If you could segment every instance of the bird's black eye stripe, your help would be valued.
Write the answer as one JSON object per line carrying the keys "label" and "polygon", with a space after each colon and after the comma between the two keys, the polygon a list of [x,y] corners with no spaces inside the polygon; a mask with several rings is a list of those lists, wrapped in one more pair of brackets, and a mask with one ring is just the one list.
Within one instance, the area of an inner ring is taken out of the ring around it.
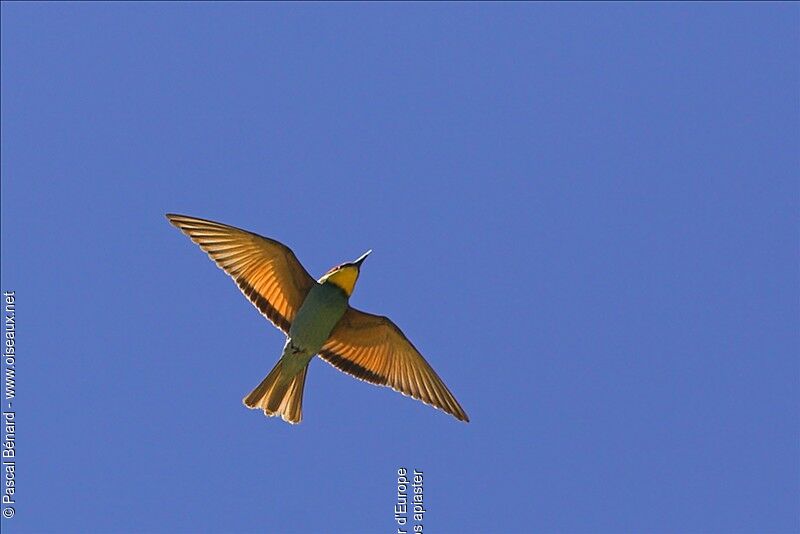
{"label": "bird's black eye stripe", "polygon": [[337,354],[328,350],[322,350],[320,355],[340,370],[363,380],[380,385],[385,385],[388,380],[384,377],[340,356]]}

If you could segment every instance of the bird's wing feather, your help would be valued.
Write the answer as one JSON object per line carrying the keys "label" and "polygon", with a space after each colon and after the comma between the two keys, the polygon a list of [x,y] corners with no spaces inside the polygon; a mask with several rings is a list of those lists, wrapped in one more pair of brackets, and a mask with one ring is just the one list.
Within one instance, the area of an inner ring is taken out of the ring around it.
{"label": "bird's wing feather", "polygon": [[451,414],[461,421],[469,421],[468,416],[436,373],[419,352],[394,323],[386,317],[374,315],[349,307],[343,317],[332,332],[328,340],[319,353],[322,358],[338,369],[364,381],[388,387]]}
{"label": "bird's wing feather", "polygon": [[253,233],[220,223],[182,215],[167,214],[168,220],[202,248],[217,265],[232,277],[245,296],[251,301],[258,310],[284,332],[288,332],[296,313],[302,304],[308,292],[315,282],[288,247],[276,241]]}

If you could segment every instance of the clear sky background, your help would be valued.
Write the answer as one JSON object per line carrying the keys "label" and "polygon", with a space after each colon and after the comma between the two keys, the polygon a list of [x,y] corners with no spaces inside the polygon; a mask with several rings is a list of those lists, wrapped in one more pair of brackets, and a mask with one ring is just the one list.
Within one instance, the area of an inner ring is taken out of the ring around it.
{"label": "clear sky background", "polygon": [[[18,295],[17,516],[3,524],[3,532],[392,532],[398,466],[425,471],[426,532],[797,532],[800,489],[798,210],[798,21],[798,4],[535,4],[2,4],[2,288]],[[242,407],[241,398],[271,370],[285,337],[258,314],[223,273],[163,218],[165,212],[188,213],[250,229],[288,244],[314,276],[373,247],[351,303],[393,318],[428,358],[473,419],[468,425],[399,394],[356,381],[317,359],[310,366],[302,424],[295,428]]]}

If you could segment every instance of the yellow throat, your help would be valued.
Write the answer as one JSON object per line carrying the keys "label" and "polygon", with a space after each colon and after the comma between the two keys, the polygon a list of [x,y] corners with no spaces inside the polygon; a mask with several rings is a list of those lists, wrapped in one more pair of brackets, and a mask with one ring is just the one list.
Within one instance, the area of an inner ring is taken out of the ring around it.
{"label": "yellow throat", "polygon": [[345,265],[332,270],[319,279],[319,283],[329,282],[339,287],[345,292],[348,297],[352,294],[354,287],[359,275],[359,268],[354,265]]}

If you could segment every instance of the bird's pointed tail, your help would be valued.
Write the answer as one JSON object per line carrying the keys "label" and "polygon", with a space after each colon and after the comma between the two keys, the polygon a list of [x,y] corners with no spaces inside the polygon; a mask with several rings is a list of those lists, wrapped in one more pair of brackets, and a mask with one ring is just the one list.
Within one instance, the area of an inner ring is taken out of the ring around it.
{"label": "bird's pointed tail", "polygon": [[266,416],[280,416],[283,420],[292,424],[298,424],[302,418],[302,405],[304,385],[308,366],[307,365],[293,377],[288,378],[280,376],[283,362],[281,359],[263,381],[249,394],[243,400],[244,404],[250,409],[263,409]]}

